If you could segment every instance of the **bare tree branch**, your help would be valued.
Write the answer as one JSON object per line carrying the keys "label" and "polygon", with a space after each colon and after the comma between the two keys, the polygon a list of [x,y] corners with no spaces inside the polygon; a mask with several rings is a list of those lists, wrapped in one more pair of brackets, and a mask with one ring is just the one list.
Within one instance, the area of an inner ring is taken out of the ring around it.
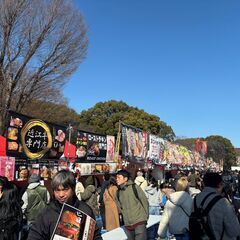
{"label": "bare tree branch", "polygon": [[[59,101],[61,94],[61,90],[71,74],[75,71],[86,56],[88,41],[86,34],[87,30],[81,14],[73,8],[70,0],[7,0],[0,0],[0,98],[0,107],[4,112],[0,120],[0,128],[2,128],[6,113],[9,108],[22,111],[31,99],[46,99]],[[55,96],[54,92],[58,93]]]}

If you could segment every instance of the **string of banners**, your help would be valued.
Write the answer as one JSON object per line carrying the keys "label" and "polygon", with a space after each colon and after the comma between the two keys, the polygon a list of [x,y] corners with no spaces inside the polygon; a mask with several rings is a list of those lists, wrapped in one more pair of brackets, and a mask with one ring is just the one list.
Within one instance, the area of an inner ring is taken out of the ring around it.
{"label": "string of banners", "polygon": [[7,156],[23,159],[59,159],[62,157],[69,157],[69,152],[72,152],[70,158],[75,160],[77,162],[114,162],[114,154],[115,140],[114,136],[96,134],[79,130],[76,130],[75,144],[71,144],[67,141],[69,132],[65,126],[60,126],[56,124],[46,122],[39,119],[34,119],[24,115],[19,114],[9,110],[9,118],[6,139],[7,139],[6,150]]}
{"label": "string of banners", "polygon": [[147,159],[152,161],[157,164],[169,164],[190,165],[196,164],[200,163],[202,157],[200,153],[196,151],[191,151],[185,147],[177,144],[174,144],[161,138],[157,136],[141,130],[132,126],[127,125],[121,122],[122,151],[122,158],[131,161],[144,161]]}

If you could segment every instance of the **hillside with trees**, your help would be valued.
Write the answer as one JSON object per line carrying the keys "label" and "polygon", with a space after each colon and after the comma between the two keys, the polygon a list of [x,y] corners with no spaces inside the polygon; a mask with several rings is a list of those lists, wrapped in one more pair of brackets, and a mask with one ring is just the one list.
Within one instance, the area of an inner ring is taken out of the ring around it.
{"label": "hillside with trees", "polygon": [[161,121],[159,117],[148,113],[135,107],[128,106],[125,102],[112,100],[110,101],[97,103],[95,106],[87,110],[81,111],[79,118],[79,127],[85,130],[103,134],[116,135],[118,131],[119,127],[119,120],[126,124],[130,125],[171,141],[173,141],[175,135],[171,127],[166,124],[165,122]]}

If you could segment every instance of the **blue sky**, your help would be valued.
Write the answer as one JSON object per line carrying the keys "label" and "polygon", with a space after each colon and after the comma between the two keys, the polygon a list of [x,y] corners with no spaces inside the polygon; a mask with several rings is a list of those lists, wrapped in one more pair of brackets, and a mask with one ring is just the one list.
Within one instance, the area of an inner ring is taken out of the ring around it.
{"label": "blue sky", "polygon": [[132,0],[74,0],[74,6],[81,11],[88,27],[89,45],[87,57],[65,87],[64,94],[69,101],[69,106],[79,112],[92,107],[98,102],[104,102],[112,99],[125,101],[128,105],[143,109],[147,112],[159,116],[161,120],[171,126],[177,136],[194,137],[206,137],[210,135],[220,135],[229,139],[235,147],[240,147],[240,114],[239,107],[240,99],[240,4],[239,0],[224,1],[220,0]]}

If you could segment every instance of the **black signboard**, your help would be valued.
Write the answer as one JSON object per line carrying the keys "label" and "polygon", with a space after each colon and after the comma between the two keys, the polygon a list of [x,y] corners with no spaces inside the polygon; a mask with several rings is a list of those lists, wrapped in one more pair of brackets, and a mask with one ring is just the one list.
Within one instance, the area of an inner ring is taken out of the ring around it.
{"label": "black signboard", "polygon": [[76,153],[78,162],[82,162],[86,161],[91,162],[104,162],[106,161],[107,147],[107,137],[108,136],[91,133],[80,131],[78,131],[77,140],[76,144],[77,148]]}
{"label": "black signboard", "polygon": [[64,151],[64,148],[66,136],[66,127],[58,126],[58,125],[45,122],[39,119],[33,119],[27,116],[23,115],[10,111],[9,114],[9,123],[7,133],[7,155],[16,157],[20,158],[39,159],[44,158],[52,158],[56,159],[60,158]]}

